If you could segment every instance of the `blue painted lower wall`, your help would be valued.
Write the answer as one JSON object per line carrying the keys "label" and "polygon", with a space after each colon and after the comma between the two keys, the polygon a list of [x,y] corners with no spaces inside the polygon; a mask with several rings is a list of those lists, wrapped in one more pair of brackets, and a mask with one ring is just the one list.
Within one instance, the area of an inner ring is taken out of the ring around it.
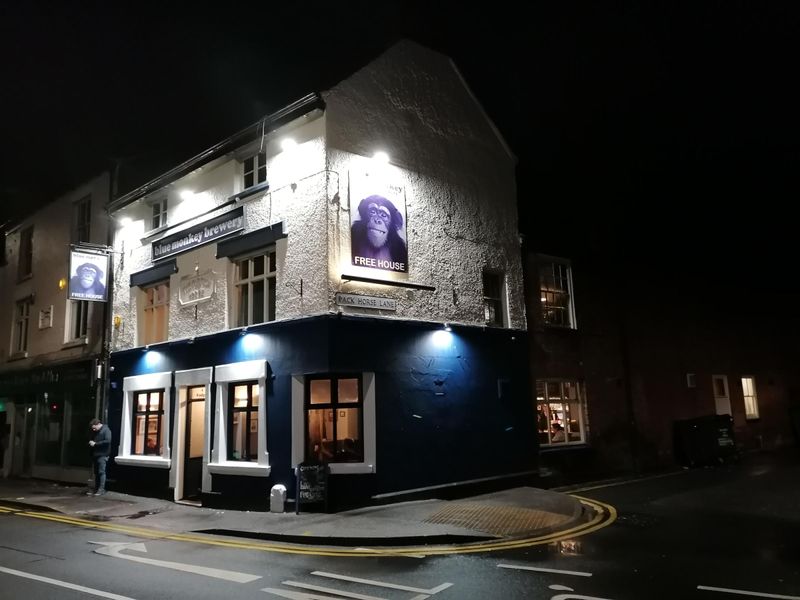
{"label": "blue painted lower wall", "polygon": [[[150,353],[138,349],[113,353],[108,419],[116,441],[120,435],[123,378],[152,372],[175,371],[260,359],[268,361],[271,377],[267,381],[267,437],[271,468],[270,478],[213,475],[213,490],[222,504],[267,507],[270,487],[277,482],[287,486],[289,498],[294,496],[294,480],[291,459],[291,384],[293,374],[375,372],[377,473],[366,475],[333,475],[330,485],[333,505],[368,503],[375,495],[536,470],[538,450],[533,402],[529,387],[526,332],[511,330],[454,326],[452,332],[445,332],[440,324],[331,315],[252,326],[245,337],[236,330],[196,339],[191,344],[184,340],[152,346]],[[110,464],[110,476],[119,490],[150,488],[152,494],[162,496],[168,494],[166,471]]]}

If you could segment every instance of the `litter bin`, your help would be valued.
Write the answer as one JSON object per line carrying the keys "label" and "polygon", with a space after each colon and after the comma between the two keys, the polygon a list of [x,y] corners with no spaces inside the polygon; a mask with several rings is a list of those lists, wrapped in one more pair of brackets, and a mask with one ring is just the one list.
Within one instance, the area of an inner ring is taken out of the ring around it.
{"label": "litter bin", "polygon": [[285,511],[286,487],[281,484],[276,484],[271,488],[270,501],[270,511],[274,513],[282,513]]}
{"label": "litter bin", "polygon": [[690,467],[722,463],[730,459],[735,458],[737,454],[733,431],[733,422],[730,415],[709,415],[697,418],[677,421],[674,424],[674,452],[677,463]]}

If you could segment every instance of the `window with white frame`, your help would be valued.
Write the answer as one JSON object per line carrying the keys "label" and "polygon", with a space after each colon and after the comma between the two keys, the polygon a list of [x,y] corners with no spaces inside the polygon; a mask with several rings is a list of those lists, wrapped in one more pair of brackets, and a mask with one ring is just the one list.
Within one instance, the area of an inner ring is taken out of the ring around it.
{"label": "window with white frame", "polygon": [[88,331],[89,312],[91,303],[88,301],[69,300],[68,304],[67,329],[67,341],[73,341],[82,340],[86,338]]}
{"label": "window with white frame", "polygon": [[165,226],[167,223],[168,201],[167,198],[165,198],[151,202],[151,229],[156,229]]}
{"label": "window with white frame", "polygon": [[540,446],[556,446],[582,443],[586,443],[586,431],[584,419],[585,407],[584,393],[582,383],[575,381],[553,380],[538,380],[536,384],[537,404],[537,426]]}
{"label": "window with white frame", "polygon": [[235,260],[234,269],[234,305],[235,314],[234,323],[238,327],[276,320],[276,253],[274,247],[265,252],[254,256]]}
{"label": "window with white frame", "polygon": [[229,384],[229,405],[228,434],[228,454],[227,459],[231,461],[258,461],[258,409],[260,401],[259,386],[257,381],[253,382],[238,382]]}
{"label": "window with white frame", "polygon": [[260,152],[244,160],[243,165],[243,184],[244,190],[266,181],[266,152]]}
{"label": "window with white frame", "polygon": [[131,454],[140,456],[145,455],[161,455],[162,435],[164,431],[164,389],[157,390],[140,391],[134,392],[133,410],[133,422],[132,426],[133,432]]}
{"label": "window with white frame", "polygon": [[170,289],[168,282],[162,282],[142,289],[143,302],[141,323],[142,329],[140,343],[145,345],[165,341],[168,335]]}
{"label": "window with white frame", "polygon": [[76,202],[73,207],[73,242],[86,242],[90,241],[91,209],[91,196],[87,195]]}
{"label": "window with white frame", "polygon": [[548,259],[539,261],[539,278],[541,311],[543,322],[547,325],[574,329],[575,325],[571,276],[571,268],[569,262],[564,260]]}
{"label": "window with white frame", "polygon": [[504,278],[502,272],[492,271],[483,271],[483,288],[484,310],[485,323],[490,326],[499,327],[505,326],[506,322],[504,294]]}
{"label": "window with white frame", "polygon": [[363,407],[361,377],[357,375],[327,375],[306,377],[305,422],[305,459],[324,463],[341,462],[350,462],[361,463],[364,459],[363,436]]}
{"label": "window with white frame", "polygon": [[15,306],[14,319],[14,324],[12,336],[12,345],[11,349],[12,355],[24,353],[28,351],[30,316],[33,302],[31,298],[27,298],[17,302]]}
{"label": "window with white frame", "polygon": [[741,379],[744,401],[746,419],[751,420],[759,419],[759,412],[758,401],[756,392],[755,381],[753,377],[742,377]]}
{"label": "window with white frame", "polygon": [[18,279],[23,279],[32,275],[33,249],[33,226],[29,226],[21,231],[20,235],[20,239],[18,263]]}

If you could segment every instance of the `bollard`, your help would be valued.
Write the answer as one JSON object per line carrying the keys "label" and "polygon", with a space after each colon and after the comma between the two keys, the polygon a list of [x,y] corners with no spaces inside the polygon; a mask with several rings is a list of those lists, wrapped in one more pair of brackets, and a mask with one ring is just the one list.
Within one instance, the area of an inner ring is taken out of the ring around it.
{"label": "bollard", "polygon": [[281,484],[276,484],[271,488],[270,501],[270,511],[274,513],[283,513],[285,509],[286,491],[286,487]]}

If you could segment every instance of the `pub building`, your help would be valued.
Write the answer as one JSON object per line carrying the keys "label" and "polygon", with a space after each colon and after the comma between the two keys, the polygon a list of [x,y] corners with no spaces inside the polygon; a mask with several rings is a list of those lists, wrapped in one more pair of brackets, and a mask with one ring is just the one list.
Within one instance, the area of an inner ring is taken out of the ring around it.
{"label": "pub building", "polygon": [[114,278],[108,411],[115,442],[110,474],[114,488],[218,506],[268,507],[271,486],[282,483],[294,499],[296,465],[317,461],[329,465],[329,491],[332,507],[397,500],[455,485],[502,481],[528,476],[536,470],[537,442],[527,363],[527,336],[516,207],[515,158],[449,58],[408,41],[399,43],[327,92],[305,96],[112,202]]}

